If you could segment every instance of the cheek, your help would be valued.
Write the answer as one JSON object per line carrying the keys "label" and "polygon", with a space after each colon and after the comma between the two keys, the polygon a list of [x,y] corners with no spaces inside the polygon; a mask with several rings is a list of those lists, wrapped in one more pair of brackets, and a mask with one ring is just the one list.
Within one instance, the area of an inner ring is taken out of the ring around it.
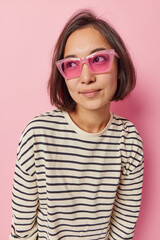
{"label": "cheek", "polygon": [[115,91],[116,91],[117,87],[117,75],[115,75],[112,79],[112,80],[111,84]]}
{"label": "cheek", "polygon": [[74,83],[72,80],[66,80],[65,83],[66,81],[66,85],[69,92],[71,96],[74,94],[76,87],[75,81]]}
{"label": "cheek", "polygon": [[108,84],[109,86],[112,90],[114,93],[117,89],[117,78],[118,80],[117,68],[118,67],[114,66],[112,71],[110,73],[108,77],[109,77],[108,80]]}
{"label": "cheek", "polygon": [[111,90],[115,91],[113,90],[117,88],[117,74],[115,73],[109,73],[111,74],[107,74],[105,78],[105,75],[102,81],[103,83],[103,85],[104,87],[110,90],[113,89]]}

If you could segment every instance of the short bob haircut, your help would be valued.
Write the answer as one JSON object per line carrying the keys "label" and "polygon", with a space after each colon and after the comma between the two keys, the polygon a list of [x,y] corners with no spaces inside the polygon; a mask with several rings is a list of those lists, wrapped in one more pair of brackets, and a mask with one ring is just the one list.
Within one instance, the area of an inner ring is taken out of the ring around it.
{"label": "short bob haircut", "polygon": [[55,106],[59,109],[64,111],[71,112],[75,109],[76,104],[74,100],[71,98],[64,80],[56,66],[56,61],[63,59],[64,51],[67,39],[74,31],[90,26],[94,28],[103,34],[107,41],[114,50],[118,53],[119,57],[117,60],[118,72],[117,89],[114,96],[111,100],[116,101],[124,99],[133,89],[136,83],[136,76],[134,66],[132,62],[131,58],[123,41],[115,29],[104,20],[96,16],[96,15],[93,11],[86,9],[80,10],[73,15],[66,24],[63,29],[56,43],[53,55],[52,62],[52,69],[48,83],[48,88],[50,96],[51,104]]}

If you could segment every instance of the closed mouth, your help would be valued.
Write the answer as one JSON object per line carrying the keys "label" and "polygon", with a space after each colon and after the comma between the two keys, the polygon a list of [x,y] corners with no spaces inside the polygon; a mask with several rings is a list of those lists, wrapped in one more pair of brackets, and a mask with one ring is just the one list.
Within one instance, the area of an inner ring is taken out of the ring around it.
{"label": "closed mouth", "polygon": [[100,91],[100,89],[95,89],[91,90],[88,90],[80,92],[80,93],[85,94],[95,93]]}
{"label": "closed mouth", "polygon": [[94,89],[92,90],[88,90],[80,92],[81,94],[87,97],[93,97],[97,95],[101,90],[102,89],[96,89],[98,90]]}

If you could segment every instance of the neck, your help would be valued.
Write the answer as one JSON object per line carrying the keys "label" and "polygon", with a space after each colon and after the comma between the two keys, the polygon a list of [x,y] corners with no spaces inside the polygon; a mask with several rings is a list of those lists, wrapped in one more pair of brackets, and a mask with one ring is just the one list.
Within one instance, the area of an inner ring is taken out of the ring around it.
{"label": "neck", "polygon": [[70,115],[71,118],[75,123],[78,127],[85,131],[89,133],[96,133],[100,132],[105,128],[109,121],[110,117],[110,106],[107,107],[99,109],[95,111],[96,110],[81,109],[80,107],[76,107],[75,111],[71,112]]}

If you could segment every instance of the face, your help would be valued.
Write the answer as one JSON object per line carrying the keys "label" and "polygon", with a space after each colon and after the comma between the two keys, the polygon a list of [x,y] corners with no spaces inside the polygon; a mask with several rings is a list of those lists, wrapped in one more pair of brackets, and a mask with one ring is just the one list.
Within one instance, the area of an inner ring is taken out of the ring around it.
{"label": "face", "polygon": [[[114,56],[114,60],[111,68],[109,72],[105,73],[100,73],[96,74],[91,72],[88,67],[85,63],[83,64],[81,74],[79,77],[67,80],[65,80],[68,90],[73,100],[77,103],[76,110],[85,109],[92,110],[96,110],[105,108],[110,106],[110,102],[116,91],[117,87],[117,66],[116,59]],[[64,51],[64,58],[69,57],[85,57],[93,53],[103,49],[111,49],[111,47],[106,40],[102,34],[97,30],[92,27],[85,27],[87,28],[77,30],[70,35],[66,43]]]}

